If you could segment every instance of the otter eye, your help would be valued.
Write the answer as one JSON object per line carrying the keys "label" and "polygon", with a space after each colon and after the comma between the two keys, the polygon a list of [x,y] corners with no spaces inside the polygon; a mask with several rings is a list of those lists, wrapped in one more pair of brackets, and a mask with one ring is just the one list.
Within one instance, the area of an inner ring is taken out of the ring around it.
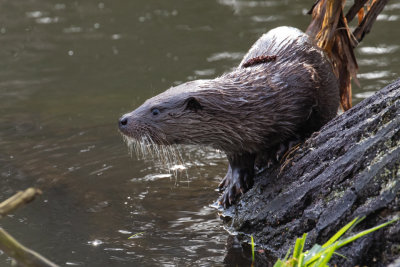
{"label": "otter eye", "polygon": [[152,115],[155,116],[160,114],[160,110],[156,108],[153,108],[151,111]]}

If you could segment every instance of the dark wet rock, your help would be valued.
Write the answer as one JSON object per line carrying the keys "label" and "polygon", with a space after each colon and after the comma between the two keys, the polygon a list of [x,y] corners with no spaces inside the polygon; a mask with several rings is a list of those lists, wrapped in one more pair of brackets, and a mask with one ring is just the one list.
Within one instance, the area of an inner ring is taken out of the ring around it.
{"label": "dark wet rock", "polygon": [[[315,243],[321,244],[325,242],[343,226],[356,217],[366,216],[365,220],[353,229],[353,233],[366,229],[387,221],[400,213],[400,79],[377,93],[331,121],[299,147],[282,165],[271,168],[257,176],[253,188],[243,195],[238,203],[224,213],[231,219],[225,221],[228,227],[247,236],[252,235],[259,246],[265,249],[267,255],[274,257],[284,257],[289,247],[293,247],[296,238],[308,232],[308,248]],[[358,240],[339,251],[348,258],[335,257],[334,262],[341,266],[367,265],[372,266],[385,266],[400,257],[400,224],[396,223]]]}

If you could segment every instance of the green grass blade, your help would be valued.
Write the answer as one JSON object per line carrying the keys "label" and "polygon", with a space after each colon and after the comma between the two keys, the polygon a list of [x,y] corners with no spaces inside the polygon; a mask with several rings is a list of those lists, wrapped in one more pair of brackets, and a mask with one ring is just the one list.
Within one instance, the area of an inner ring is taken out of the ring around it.
{"label": "green grass blade", "polygon": [[[400,219],[400,218],[398,218],[382,224],[372,228],[368,229],[357,234],[340,241],[335,241],[337,242],[330,246],[322,249],[325,249],[323,250],[329,249],[333,246],[336,246],[336,249],[338,249],[349,243],[350,243],[359,238],[363,236],[379,229],[388,225],[389,224],[394,222]],[[320,252],[316,254],[306,261],[307,264],[310,264],[318,260],[319,256],[320,258],[324,252],[320,250]],[[354,219],[353,221],[350,223],[354,223]]]}
{"label": "green grass blade", "polygon": [[385,223],[381,224],[377,226],[363,231],[357,234],[340,241],[338,248],[339,248],[355,240],[368,234],[384,227],[390,224],[399,220],[400,218],[395,218],[397,219],[394,219]]}
{"label": "green grass blade", "polygon": [[302,237],[303,238],[297,238],[295,245],[295,247],[293,253],[293,258],[297,260],[299,259],[300,255],[303,251],[304,246],[307,235],[307,233],[304,233]]}
{"label": "green grass blade", "polygon": [[301,267],[304,266],[304,255],[305,257],[304,253],[301,253],[299,258],[298,261],[297,267]]}
{"label": "green grass blade", "polygon": [[319,266],[314,264],[320,259],[320,258],[323,254],[326,249],[323,249],[325,250],[315,255],[306,261],[305,260],[306,266]]}
{"label": "green grass blade", "polygon": [[139,236],[145,233],[146,232],[140,232],[138,233],[137,233],[133,235],[132,235],[127,239],[131,239]]}
{"label": "green grass blade", "polygon": [[289,249],[285,257],[284,261],[278,260],[273,267],[328,267],[328,263],[334,254],[345,257],[336,252],[336,250],[352,242],[357,239],[382,228],[390,224],[400,220],[400,217],[396,218],[392,220],[349,237],[344,239],[338,240],[345,232],[347,232],[364,219],[366,217],[360,218],[362,219],[356,218],[342,228],[331,238],[322,246],[315,244],[309,251],[303,252],[307,234],[303,234],[302,238],[297,238],[295,245],[292,258],[288,259],[291,250]]}
{"label": "green grass blade", "polygon": [[[330,251],[331,248],[335,245],[337,245],[337,242],[330,246],[331,247],[324,248],[321,246],[319,246],[319,250],[315,251],[315,253],[308,255],[307,256],[305,259],[306,266],[319,266],[318,263],[318,262],[322,257],[326,257],[323,255]],[[335,251],[331,252],[334,253],[334,252]]]}
{"label": "green grass blade", "polygon": [[275,263],[273,267],[286,267],[286,263],[285,265],[284,262],[282,260],[278,259],[276,263]]}
{"label": "green grass blade", "polygon": [[332,245],[332,246],[325,250],[319,261],[318,261],[316,265],[320,267],[323,267],[328,266],[328,262],[329,262],[331,258],[334,253],[338,248],[338,244],[337,242]]}
{"label": "green grass blade", "polygon": [[285,263],[288,259],[291,251],[291,248],[289,248],[289,249],[285,256],[283,260]]}
{"label": "green grass blade", "polygon": [[309,251],[305,253],[305,255],[304,262],[307,263],[309,262],[311,258],[312,258],[316,255],[321,253],[324,250],[321,245],[315,244]]}
{"label": "green grass blade", "polygon": [[252,256],[252,260],[254,263],[255,259],[255,253],[254,249],[255,251],[254,247],[255,249],[254,239],[252,235],[251,236],[251,244]]}
{"label": "green grass blade", "polygon": [[367,217],[365,216],[361,217],[358,221],[357,219],[357,222],[356,222],[351,226],[347,232],[351,232],[355,226],[359,224],[361,222]]}
{"label": "green grass blade", "polygon": [[342,235],[348,231],[348,229],[358,221],[358,217],[356,217],[356,218],[347,224],[343,227],[333,236],[324,244],[321,246],[324,248],[328,247],[338,240]]}
{"label": "green grass blade", "polygon": [[344,259],[348,260],[348,258],[342,254],[338,253],[339,252],[334,252],[334,254],[339,256],[340,257],[344,258]]}

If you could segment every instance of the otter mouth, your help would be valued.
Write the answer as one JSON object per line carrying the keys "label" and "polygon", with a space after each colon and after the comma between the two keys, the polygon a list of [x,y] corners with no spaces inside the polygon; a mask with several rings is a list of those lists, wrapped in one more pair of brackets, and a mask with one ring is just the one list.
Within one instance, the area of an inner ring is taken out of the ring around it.
{"label": "otter mouth", "polygon": [[126,115],[119,120],[119,130],[124,140],[128,147],[131,156],[135,155],[139,159],[157,159],[165,166],[171,168],[176,165],[183,165],[183,161],[178,146],[171,144],[164,138],[162,133],[153,127],[144,123],[137,122],[135,123],[125,119]]}

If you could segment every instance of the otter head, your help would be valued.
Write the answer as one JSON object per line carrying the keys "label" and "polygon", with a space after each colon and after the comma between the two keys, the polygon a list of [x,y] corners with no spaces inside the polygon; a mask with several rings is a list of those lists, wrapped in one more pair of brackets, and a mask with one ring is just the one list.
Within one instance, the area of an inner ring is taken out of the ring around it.
{"label": "otter head", "polygon": [[201,143],[200,139],[200,132],[205,132],[202,128],[203,116],[203,107],[201,99],[202,91],[206,90],[203,86],[208,82],[205,80],[188,82],[172,88],[156,96],[149,99],[139,107],[133,111],[122,116],[119,121],[119,128],[123,135],[137,142],[144,142],[156,145],[189,144]]}
{"label": "otter head", "polygon": [[155,145],[194,144],[209,146],[224,151],[228,154],[236,152],[252,152],[258,150],[269,126],[273,124],[273,116],[267,116],[261,111],[266,110],[270,113],[274,113],[267,106],[272,102],[268,99],[275,97],[273,92],[270,97],[265,95],[264,90],[260,90],[259,86],[235,80],[226,75],[212,80],[200,80],[188,82],[168,90],[148,100],[135,110],[122,116],[119,121],[119,128],[123,135],[137,144]]}

